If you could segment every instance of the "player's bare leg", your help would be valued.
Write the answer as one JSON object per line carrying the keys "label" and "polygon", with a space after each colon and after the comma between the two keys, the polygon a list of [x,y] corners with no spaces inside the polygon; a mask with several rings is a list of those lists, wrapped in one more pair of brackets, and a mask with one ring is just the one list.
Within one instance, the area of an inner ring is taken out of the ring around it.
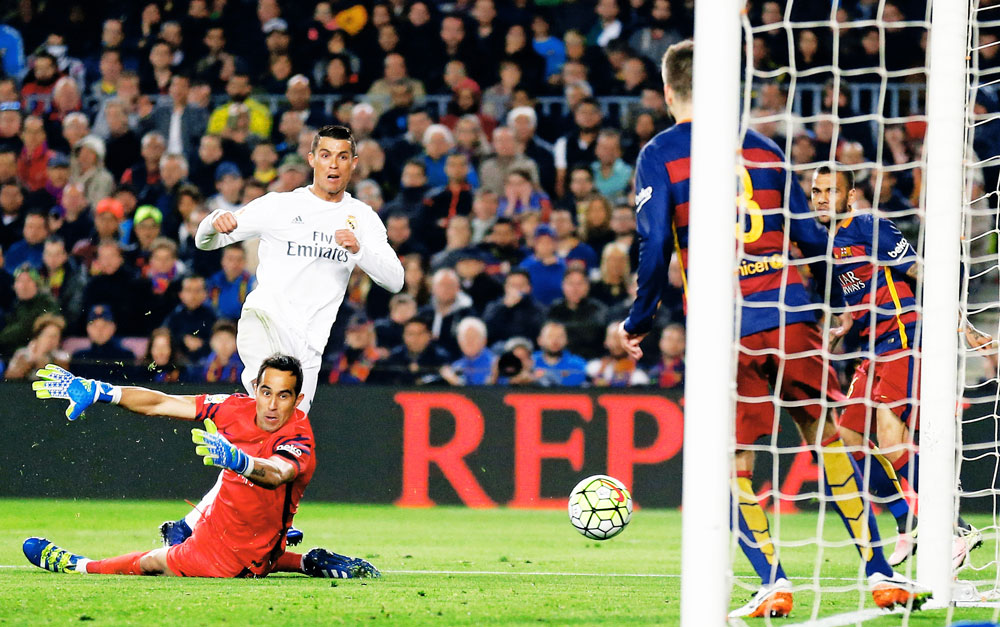
{"label": "player's bare leg", "polygon": [[150,551],[140,558],[139,563],[144,575],[153,575],[176,576],[167,565],[167,554],[169,549],[165,547]]}
{"label": "player's bare leg", "polygon": [[761,579],[761,587],[748,603],[730,613],[730,617],[787,616],[792,611],[793,602],[790,583],[786,577],[775,550],[770,534],[769,521],[753,490],[752,479],[755,456],[753,451],[741,450],[736,452],[734,462],[736,474],[731,487],[732,497],[737,501],[736,520],[731,521],[739,530],[738,536],[740,547]]}

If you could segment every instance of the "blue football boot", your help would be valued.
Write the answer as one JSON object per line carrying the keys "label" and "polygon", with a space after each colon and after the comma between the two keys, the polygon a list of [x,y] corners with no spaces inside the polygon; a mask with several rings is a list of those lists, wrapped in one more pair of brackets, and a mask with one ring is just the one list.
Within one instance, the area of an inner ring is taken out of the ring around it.
{"label": "blue football boot", "polygon": [[32,537],[25,540],[22,547],[25,557],[34,565],[53,572],[68,573],[75,573],[77,562],[84,558],[60,548],[44,538]]}
{"label": "blue football boot", "polygon": [[164,546],[174,546],[182,543],[192,535],[192,530],[184,518],[176,521],[166,521],[160,525],[159,530]]}
{"label": "blue football boot", "polygon": [[303,569],[306,574],[312,577],[331,578],[378,578],[382,575],[372,564],[362,558],[352,558],[331,552],[321,548],[314,548],[305,555],[303,561]]}

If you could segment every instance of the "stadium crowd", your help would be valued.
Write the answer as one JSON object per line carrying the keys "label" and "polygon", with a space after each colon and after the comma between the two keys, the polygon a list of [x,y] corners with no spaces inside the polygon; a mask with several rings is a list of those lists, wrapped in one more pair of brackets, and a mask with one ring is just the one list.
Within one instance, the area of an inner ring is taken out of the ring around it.
{"label": "stadium crowd", "polygon": [[[459,0],[443,3],[420,0],[287,2],[238,0],[91,3],[53,0],[20,3],[0,24],[3,76],[0,80],[0,352],[6,379],[26,379],[50,361],[105,380],[239,382],[242,368],[235,340],[240,307],[255,283],[256,247],[251,243],[205,252],[193,246],[198,223],[214,209],[235,209],[270,191],[292,191],[312,180],[306,158],[315,129],[327,124],[347,124],[358,140],[359,163],[350,192],[378,211],[405,269],[405,289],[392,296],[357,271],[330,338],[321,382],[413,384],[682,385],[684,344],[681,267],[671,267],[670,294],[641,364],[628,357],[613,332],[634,299],[637,250],[632,188],[635,159],[644,143],[671,123],[664,104],[657,63],[668,45],[692,35],[692,2],[679,0]],[[921,2],[885,1],[880,17],[888,28],[849,28],[848,20],[873,18],[883,2],[845,1],[835,15],[843,27],[784,28],[780,20],[829,20],[829,5],[750,1],[755,70],[753,126],[779,143],[795,166],[833,158],[857,167],[861,204],[880,206],[916,229],[921,124],[838,123],[852,115],[846,79],[837,98],[828,68],[835,57],[845,70],[879,66],[881,53],[894,81],[920,80],[924,29],[892,23],[925,18]],[[793,65],[798,83],[822,86],[821,115],[805,123],[788,123],[789,75],[774,70]],[[542,96],[561,96],[562,108],[540,107]],[[443,110],[428,104],[436,98],[448,100]]]}

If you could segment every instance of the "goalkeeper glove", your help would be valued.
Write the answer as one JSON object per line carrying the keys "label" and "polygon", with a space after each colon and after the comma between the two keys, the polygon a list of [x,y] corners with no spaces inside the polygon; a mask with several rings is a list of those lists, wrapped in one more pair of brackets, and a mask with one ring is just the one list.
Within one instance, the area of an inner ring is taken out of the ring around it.
{"label": "goalkeeper glove", "polygon": [[49,364],[35,373],[41,379],[32,383],[32,388],[39,399],[57,398],[70,400],[65,414],[69,420],[73,421],[83,416],[86,409],[96,402],[119,404],[121,397],[121,388],[104,382],[81,378],[54,364]]}
{"label": "goalkeeper glove", "polygon": [[203,456],[203,461],[206,466],[219,466],[233,471],[244,476],[249,476],[254,467],[252,458],[227,440],[223,435],[219,434],[216,426],[211,419],[204,419],[205,429],[192,429],[192,441],[197,444],[196,451],[197,455]]}

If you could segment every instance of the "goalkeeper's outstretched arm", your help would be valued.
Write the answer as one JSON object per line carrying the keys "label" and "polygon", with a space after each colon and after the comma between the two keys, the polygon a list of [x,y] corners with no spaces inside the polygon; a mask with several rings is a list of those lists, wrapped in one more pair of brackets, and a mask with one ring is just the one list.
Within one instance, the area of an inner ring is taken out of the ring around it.
{"label": "goalkeeper's outstretched arm", "polygon": [[196,396],[169,395],[159,391],[138,387],[122,387],[119,405],[133,412],[145,415],[156,416],[162,416],[184,420],[197,420]]}

